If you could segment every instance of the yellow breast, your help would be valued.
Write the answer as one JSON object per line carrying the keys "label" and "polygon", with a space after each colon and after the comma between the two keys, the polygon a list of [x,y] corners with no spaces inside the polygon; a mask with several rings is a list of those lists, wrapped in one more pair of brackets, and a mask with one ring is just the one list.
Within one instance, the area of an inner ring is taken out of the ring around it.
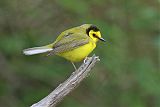
{"label": "yellow breast", "polygon": [[81,61],[91,53],[96,46],[96,44],[92,42],[89,42],[88,44],[81,46],[71,51],[66,52],[59,54],[58,55],[65,58],[65,59],[69,60],[73,62],[77,62]]}

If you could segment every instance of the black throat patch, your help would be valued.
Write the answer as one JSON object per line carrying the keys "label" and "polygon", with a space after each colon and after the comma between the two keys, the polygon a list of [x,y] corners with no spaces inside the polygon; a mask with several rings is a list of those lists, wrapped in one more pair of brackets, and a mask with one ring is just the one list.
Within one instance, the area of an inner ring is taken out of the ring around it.
{"label": "black throat patch", "polygon": [[86,28],[86,32],[89,37],[89,33],[91,29],[92,30],[96,32],[100,30],[94,25],[91,25],[87,30]]}

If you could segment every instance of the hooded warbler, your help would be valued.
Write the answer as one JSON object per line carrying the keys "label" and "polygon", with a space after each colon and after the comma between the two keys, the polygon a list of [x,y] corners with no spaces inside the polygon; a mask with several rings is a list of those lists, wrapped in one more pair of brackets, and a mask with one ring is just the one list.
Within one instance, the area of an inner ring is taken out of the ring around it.
{"label": "hooded warbler", "polygon": [[84,24],[80,26],[79,26],[66,30],[59,35],[55,41],[56,42],[51,43],[51,44],[39,47],[35,47],[22,50],[25,55],[32,55],[37,54],[44,53],[48,52],[49,54],[47,55],[57,55],[63,57],[68,60],[71,61],[75,69],[75,66],[73,62],[78,62],[83,60],[93,51],[96,46],[97,41],[100,40],[104,42],[105,42],[105,38],[104,40],[101,36],[100,30],[94,25],[90,24]]}

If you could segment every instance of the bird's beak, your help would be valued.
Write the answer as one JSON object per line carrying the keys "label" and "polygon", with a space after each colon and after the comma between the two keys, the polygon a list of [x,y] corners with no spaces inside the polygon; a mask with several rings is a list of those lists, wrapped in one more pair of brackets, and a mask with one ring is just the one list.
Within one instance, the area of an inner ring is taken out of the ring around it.
{"label": "bird's beak", "polygon": [[98,39],[102,41],[105,42],[107,41],[105,39],[101,37],[101,38]]}

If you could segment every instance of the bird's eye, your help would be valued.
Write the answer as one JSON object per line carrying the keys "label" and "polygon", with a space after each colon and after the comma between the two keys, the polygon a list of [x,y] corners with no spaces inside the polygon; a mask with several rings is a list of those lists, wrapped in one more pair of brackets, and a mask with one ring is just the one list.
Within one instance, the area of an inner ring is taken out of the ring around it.
{"label": "bird's eye", "polygon": [[97,34],[93,33],[93,37],[96,37],[96,35]]}

